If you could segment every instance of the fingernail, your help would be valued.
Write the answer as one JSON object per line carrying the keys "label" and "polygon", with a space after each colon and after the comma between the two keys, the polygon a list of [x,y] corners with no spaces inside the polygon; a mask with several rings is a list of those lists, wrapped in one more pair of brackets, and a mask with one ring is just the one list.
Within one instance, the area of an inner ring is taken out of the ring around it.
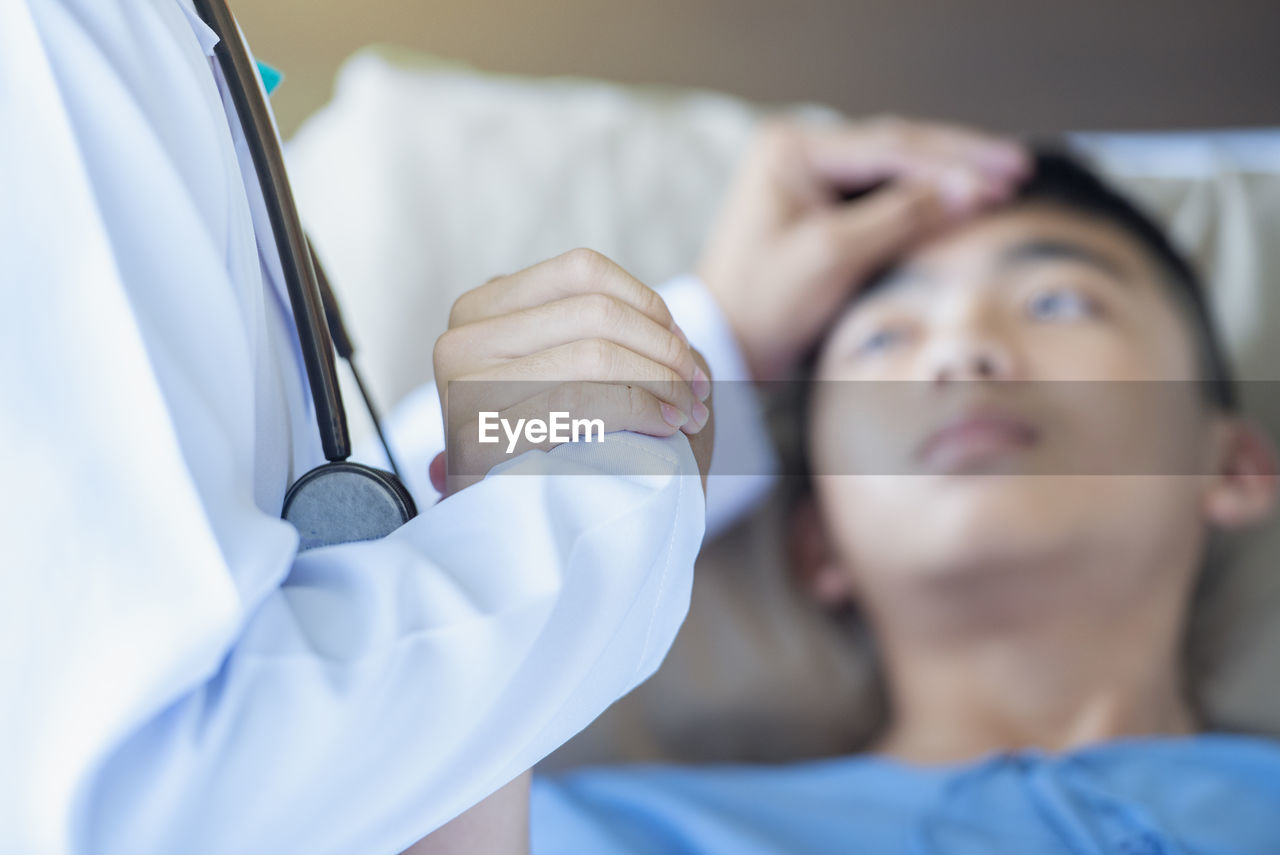
{"label": "fingernail", "polygon": [[667,403],[663,402],[661,405],[661,410],[664,420],[671,426],[675,428],[679,428],[685,425],[689,421],[689,417],[682,412],[677,408]]}
{"label": "fingernail", "polygon": [[687,336],[679,325],[673,321],[672,324],[672,331],[680,337],[687,347],[689,344],[689,340]]}
{"label": "fingernail", "polygon": [[696,367],[691,385],[692,390],[699,400],[704,401],[709,397],[711,390],[711,386],[710,379],[700,367]]}
{"label": "fingernail", "polygon": [[692,420],[697,430],[701,430],[706,424],[709,417],[709,410],[705,404],[700,401],[696,401],[692,409]]}

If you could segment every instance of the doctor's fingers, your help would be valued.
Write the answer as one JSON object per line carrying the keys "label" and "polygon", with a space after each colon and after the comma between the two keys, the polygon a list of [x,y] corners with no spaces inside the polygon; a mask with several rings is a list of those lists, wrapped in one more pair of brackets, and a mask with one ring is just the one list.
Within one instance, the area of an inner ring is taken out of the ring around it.
{"label": "doctor's fingers", "polygon": [[[680,430],[695,435],[707,422],[707,416],[695,421],[639,385],[618,383],[558,383],[508,407],[470,413],[449,427],[453,448],[463,449],[473,444],[494,444],[479,441],[482,428],[486,436],[502,435],[504,448],[515,443],[516,454],[531,448],[548,449],[567,441],[557,427],[562,424],[572,439],[573,422],[577,422],[577,436],[594,440],[597,433],[612,433],[617,430],[631,430],[652,436],[670,436]],[[530,433],[520,425],[535,425],[538,420],[549,426],[544,436],[539,427]]]}
{"label": "doctor's fingers", "polygon": [[[672,435],[681,429],[675,423],[680,420],[673,408],[636,384],[586,383],[557,384],[501,410],[481,410],[450,420],[442,492],[450,494],[482,478],[495,466],[532,449],[548,450],[566,442],[601,442],[605,433],[625,430],[663,437]],[[688,424],[683,428],[693,443],[701,427]],[[642,466],[646,460],[638,458],[635,465]]]}
{"label": "doctor's fingers", "polygon": [[661,326],[674,329],[674,321],[660,296],[605,256],[590,249],[575,249],[511,275],[497,277],[459,297],[452,307],[449,322],[451,328],[526,309],[568,297],[593,293],[605,294],[629,304]]}
{"label": "doctor's fingers", "polygon": [[440,376],[453,377],[471,374],[506,361],[593,337],[603,338],[671,369],[687,381],[701,386],[708,381],[695,362],[691,348],[685,339],[624,301],[605,293],[595,292],[570,297],[450,329],[441,336],[435,352],[436,370]]}
{"label": "doctor's fingers", "polygon": [[448,383],[444,397],[447,417],[450,424],[475,417],[478,412],[505,409],[565,383],[602,383],[637,387],[677,410],[684,424],[704,424],[708,411],[705,401],[710,395],[710,382],[696,389],[672,369],[606,339],[590,338],[576,341],[513,360],[470,374],[457,376]]}

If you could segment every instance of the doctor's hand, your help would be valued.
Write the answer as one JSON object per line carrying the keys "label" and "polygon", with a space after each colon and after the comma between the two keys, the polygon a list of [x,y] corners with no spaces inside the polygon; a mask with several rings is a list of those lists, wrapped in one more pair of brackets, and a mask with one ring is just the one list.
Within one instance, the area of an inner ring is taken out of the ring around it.
{"label": "doctor's hand", "polygon": [[[768,380],[784,377],[819,335],[826,323],[862,282],[906,246],[943,225],[1010,196],[1031,164],[1025,149],[1012,141],[948,125],[884,118],[859,122],[824,125],[777,122],[764,126],[741,165],[697,270],[727,317],[755,379]],[[843,202],[843,197],[884,184],[861,198]]]}
{"label": "doctor's hand", "polygon": [[598,436],[594,426],[574,424],[575,420],[600,420],[604,432],[626,430],[665,437],[681,431],[688,435],[705,482],[712,441],[709,401],[711,386],[707,363],[692,349],[659,295],[601,254],[579,248],[512,275],[498,277],[458,298],[452,309],[448,329],[436,343],[433,356],[435,376],[445,417],[446,452],[432,463],[432,483],[446,495],[482,479],[491,467],[533,448],[548,449],[562,443],[579,425],[591,440]]}

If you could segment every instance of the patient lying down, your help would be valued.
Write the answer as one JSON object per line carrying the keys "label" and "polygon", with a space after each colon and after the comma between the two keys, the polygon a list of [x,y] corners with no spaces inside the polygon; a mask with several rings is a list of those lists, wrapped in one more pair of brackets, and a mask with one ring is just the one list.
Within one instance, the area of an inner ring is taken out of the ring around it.
{"label": "patient lying down", "polygon": [[802,412],[810,479],[796,512],[803,534],[800,575],[826,602],[854,602],[873,632],[889,694],[889,723],[865,754],[786,766],[643,767],[585,771],[533,782],[529,818],[533,853],[729,853],[972,852],[1063,853],[1280,852],[1280,747],[1261,739],[1204,732],[1184,684],[1181,654],[1189,604],[1210,538],[1267,516],[1276,490],[1270,446],[1236,413],[1235,393],[1194,273],[1145,217],[1070,159],[1044,154],[1013,198],[915,244],[855,296],[823,334],[810,361],[813,379]]}

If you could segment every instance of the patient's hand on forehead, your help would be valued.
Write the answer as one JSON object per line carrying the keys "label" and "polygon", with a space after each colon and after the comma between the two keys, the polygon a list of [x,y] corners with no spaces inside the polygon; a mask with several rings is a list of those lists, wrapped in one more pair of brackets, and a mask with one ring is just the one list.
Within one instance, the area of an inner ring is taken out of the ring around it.
{"label": "patient's hand on forehead", "polygon": [[869,622],[883,656],[893,718],[877,748],[922,761],[962,760],[990,751],[1030,745],[1054,749],[1125,735],[1192,731],[1197,726],[1179,662],[1188,605],[1211,531],[1248,525],[1269,513],[1275,493],[1275,460],[1262,435],[1237,414],[1225,364],[1195,276],[1155,228],[1082,168],[1058,156],[1040,156],[1034,177],[1003,201],[905,246],[875,283],[836,312],[817,353],[804,418],[815,513],[805,514],[802,576],[827,600],[854,602]]}
{"label": "patient's hand on forehead", "polygon": [[[936,230],[1008,198],[1028,168],[1027,151],[1014,141],[951,125],[882,118],[850,123],[817,126],[780,122],[766,127],[744,159],[698,267],[700,275],[714,295],[738,339],[755,379],[772,380],[785,376],[855,286],[895,254]],[[885,189],[850,205],[842,202],[847,195],[886,183]]]}

